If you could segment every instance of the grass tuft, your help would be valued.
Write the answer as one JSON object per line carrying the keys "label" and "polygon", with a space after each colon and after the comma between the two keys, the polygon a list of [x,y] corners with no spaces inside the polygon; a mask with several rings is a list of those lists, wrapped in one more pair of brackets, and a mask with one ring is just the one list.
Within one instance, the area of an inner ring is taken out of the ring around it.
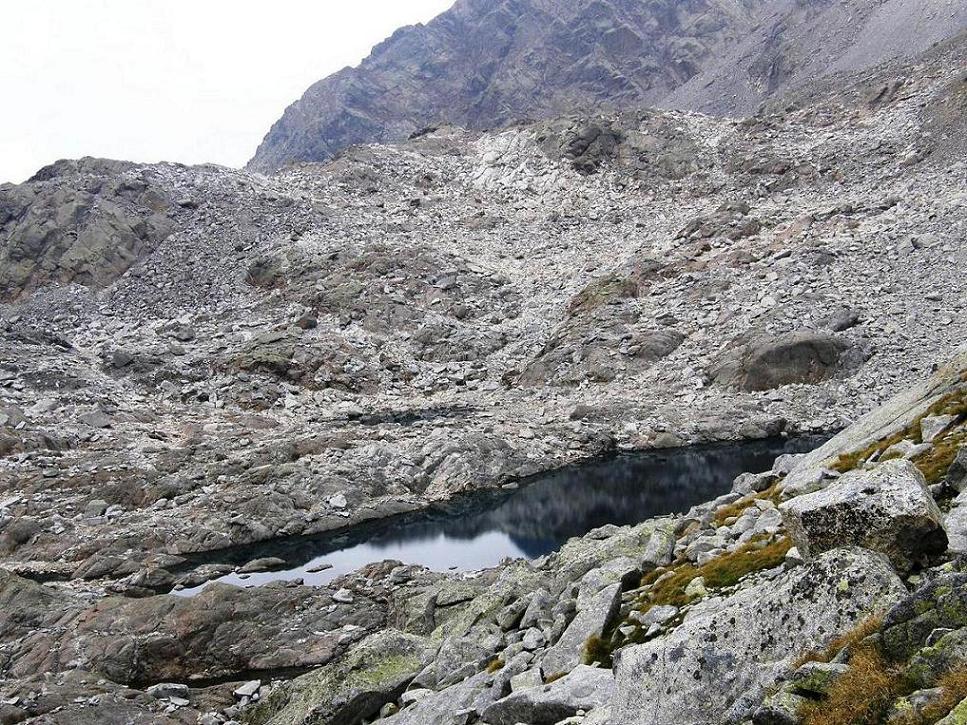
{"label": "grass tuft", "polygon": [[593,635],[586,641],[582,655],[582,663],[589,665],[599,663],[602,667],[611,668],[613,664],[612,659],[612,651],[608,642],[598,635]]}
{"label": "grass tuft", "polygon": [[753,505],[755,500],[768,500],[778,505],[781,497],[781,480],[767,489],[761,492],[745,496],[733,503],[725,505],[716,510],[713,522],[716,527],[724,525],[726,520],[732,517],[738,517],[748,508]]}
{"label": "grass tuft", "polygon": [[932,725],[946,716],[962,701],[967,698],[967,665],[963,665],[943,675],[937,684],[941,689],[940,699],[924,708],[921,719],[916,725]]}
{"label": "grass tuft", "polygon": [[902,693],[905,684],[902,671],[890,666],[872,645],[864,645],[856,651],[850,661],[850,668],[831,686],[826,698],[820,701],[807,703],[799,712],[803,725],[872,725],[883,721],[896,697]]}
{"label": "grass tuft", "polygon": [[863,620],[852,629],[836,637],[821,651],[811,651],[803,655],[795,661],[793,666],[797,668],[808,662],[816,662],[829,663],[845,648],[853,648],[869,636],[878,631],[882,624],[883,618],[881,614],[875,614]]}
{"label": "grass tuft", "polygon": [[859,450],[840,455],[831,467],[842,474],[854,470],[874,456],[880,456],[892,446],[904,440],[911,440],[917,443],[922,442],[921,422],[924,418],[941,415],[951,415],[956,418],[944,434],[934,440],[932,449],[914,459],[914,463],[923,473],[929,484],[936,483],[942,479],[953,460],[959,446],[967,440],[967,431],[960,427],[967,419],[967,387],[961,387],[943,396],[905,428],[885,438],[874,442]]}
{"label": "grass tuft", "polygon": [[505,665],[504,659],[499,658],[495,658],[487,665],[486,670],[487,672],[492,674],[502,669]]}

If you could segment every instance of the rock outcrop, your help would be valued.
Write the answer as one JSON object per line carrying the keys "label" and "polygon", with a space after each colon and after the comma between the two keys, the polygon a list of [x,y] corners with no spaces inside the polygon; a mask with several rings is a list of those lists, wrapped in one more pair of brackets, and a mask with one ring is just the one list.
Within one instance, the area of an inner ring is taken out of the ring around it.
{"label": "rock outcrop", "polygon": [[870,612],[896,604],[906,594],[901,581],[883,560],[860,549],[839,549],[822,554],[815,561],[784,575],[752,585],[729,597],[711,597],[695,607],[673,633],[645,645],[633,646],[620,652],[615,665],[616,694],[614,715],[618,722],[639,725],[693,724],[728,721],[727,714],[747,690],[764,690],[773,684],[800,652],[825,645],[832,633],[845,631]]}
{"label": "rock outcrop", "polygon": [[178,226],[177,216],[182,210],[168,189],[159,184],[150,170],[131,163],[91,159],[63,161],[41,170],[27,184],[0,189],[0,299],[15,298],[46,284],[76,282],[98,288],[107,287],[138,261],[153,252]]}

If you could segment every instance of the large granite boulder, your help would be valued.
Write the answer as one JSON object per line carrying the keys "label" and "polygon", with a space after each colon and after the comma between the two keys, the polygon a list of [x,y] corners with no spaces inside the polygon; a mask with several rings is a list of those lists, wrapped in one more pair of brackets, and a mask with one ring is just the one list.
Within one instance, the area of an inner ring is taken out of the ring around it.
{"label": "large granite boulder", "polygon": [[615,661],[616,692],[613,719],[625,725],[691,725],[728,722],[730,709],[745,692],[765,689],[773,685],[800,653],[823,646],[870,614],[899,602],[907,593],[900,579],[881,556],[862,549],[840,549],[824,553],[811,562],[778,575],[766,573],[731,595],[710,597],[693,606],[682,624],[667,635],[643,644],[618,651]]}
{"label": "large granite boulder", "polygon": [[838,547],[856,545],[884,553],[898,569],[905,571],[926,556],[942,553],[947,548],[947,538],[941,525],[942,515],[925,484],[924,476],[907,460],[890,460],[871,470],[850,472],[824,489],[789,500],[780,506],[784,521],[800,553],[807,556]]}
{"label": "large granite boulder", "polygon": [[855,367],[863,360],[844,338],[827,333],[803,330],[777,336],[758,335],[746,340],[740,340],[722,354],[714,364],[709,374],[713,382],[746,391],[763,391],[791,384],[815,384],[832,378],[841,372]]}

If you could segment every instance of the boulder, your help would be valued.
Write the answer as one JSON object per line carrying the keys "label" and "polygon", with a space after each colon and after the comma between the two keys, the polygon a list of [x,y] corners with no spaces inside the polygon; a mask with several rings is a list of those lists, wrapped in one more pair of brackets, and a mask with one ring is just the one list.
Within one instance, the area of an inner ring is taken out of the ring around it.
{"label": "boulder", "polygon": [[967,573],[951,572],[940,576],[927,583],[895,604],[886,614],[881,630],[881,642],[883,650],[892,659],[906,661],[921,649],[935,630],[955,630],[967,627]]}
{"label": "boulder", "polygon": [[949,486],[959,492],[963,492],[967,487],[967,447],[961,447],[958,452],[946,475],[946,481]]}
{"label": "boulder", "polygon": [[780,506],[784,521],[799,551],[807,557],[833,548],[856,545],[884,553],[898,570],[907,571],[926,556],[942,553],[947,548],[947,538],[941,525],[942,515],[925,484],[924,477],[914,465],[904,459],[884,462],[871,471],[852,471],[821,490],[789,500]]}
{"label": "boulder", "polygon": [[486,708],[496,699],[491,686],[493,676],[485,672],[481,672],[455,685],[427,696],[392,717],[385,720],[386,725],[467,725],[472,715]]}
{"label": "boulder", "polygon": [[621,600],[621,587],[618,583],[607,587],[586,601],[584,607],[580,609],[554,646],[549,649],[541,663],[541,669],[546,677],[570,671],[580,664],[586,641],[592,636],[601,636],[617,615]]}
{"label": "boulder", "polygon": [[[910,681],[923,688],[933,687],[944,674],[967,661],[967,628],[961,628],[943,634],[936,640],[920,649],[911,659],[906,674]],[[931,639],[939,634],[936,630]]]}
{"label": "boulder", "polygon": [[774,577],[763,574],[728,596],[710,596],[691,607],[682,624],[667,634],[643,644],[620,649],[615,656],[616,695],[614,701],[614,721],[627,725],[687,725],[728,721],[726,714],[743,692],[771,687],[801,652],[825,646],[833,637],[848,630],[871,613],[899,602],[907,592],[899,578],[882,557],[861,549],[840,549],[823,553],[814,560]]}
{"label": "boulder", "polygon": [[287,563],[285,560],[277,557],[265,557],[252,560],[243,565],[238,572],[245,574],[271,571],[280,569],[285,567]]}
{"label": "boulder", "polygon": [[604,706],[611,702],[615,689],[615,682],[610,670],[580,665],[566,676],[550,684],[520,690],[494,703],[483,711],[483,721],[492,725],[515,725],[520,722],[532,725],[552,725],[574,715],[581,710],[585,711]]}
{"label": "boulder", "polygon": [[949,512],[945,515],[943,524],[948,540],[948,550],[954,553],[961,554],[967,553],[967,493],[962,492],[954,499]]}
{"label": "boulder", "polygon": [[953,423],[957,420],[957,417],[952,415],[941,415],[937,416],[930,416],[924,417],[921,421],[921,438],[924,443],[928,443],[932,442]]}
{"label": "boulder", "polygon": [[339,722],[346,725],[354,725],[377,714],[384,705],[398,700],[420,668],[425,642],[423,638],[388,629],[369,637],[343,657],[305,675],[299,677],[276,689],[249,714],[248,722],[258,725],[307,725]]}
{"label": "boulder", "polygon": [[747,341],[741,340],[723,353],[714,363],[709,375],[713,382],[746,391],[763,391],[791,384],[815,384],[832,378],[845,369],[856,367],[861,360],[843,338],[831,334],[807,330],[777,336],[757,335]]}

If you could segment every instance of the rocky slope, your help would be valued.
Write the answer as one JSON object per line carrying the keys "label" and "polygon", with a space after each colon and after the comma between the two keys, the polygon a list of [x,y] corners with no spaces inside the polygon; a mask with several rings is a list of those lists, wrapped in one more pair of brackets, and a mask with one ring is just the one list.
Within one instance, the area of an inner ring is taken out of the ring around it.
{"label": "rocky slope", "polygon": [[403,28],[373,50],[359,67],[345,69],[313,85],[270,130],[249,166],[255,170],[270,171],[294,162],[327,160],[352,144],[399,141],[429,125],[453,124],[476,129],[499,127],[521,118],[550,118],[579,109],[589,112],[634,108],[646,104],[718,114],[750,114],[762,100],[814,82],[830,73],[855,71],[898,56],[912,56],[967,27],[967,7],[954,0],[809,0],[687,0],[501,0],[461,0],[429,24]]}
{"label": "rocky slope", "polygon": [[[948,560],[964,546],[956,457],[965,417],[955,398],[918,420],[939,397],[959,392],[960,363],[795,466],[780,462],[773,475],[740,477],[734,494],[681,516],[593,532],[543,561],[518,562],[466,577],[380,563],[322,588],[289,583],[248,590],[217,584],[191,600],[166,593],[227,573],[211,554],[230,546],[331,530],[486,488],[609,451],[841,429],[927,373],[964,339],[965,162],[962,156],[965,42],[957,37],[909,64],[888,64],[739,121],[671,110],[560,118],[487,133],[444,127],[398,146],[359,146],[326,165],[308,165],[271,176],[216,167],[144,166],[90,159],[55,164],[24,185],[0,187],[0,554],[0,718],[46,722],[303,722],[358,722],[382,715],[406,722],[558,722],[587,710],[625,722],[686,722],[698,712],[764,721],[775,699],[822,701],[825,693],[792,686],[795,659],[881,609],[883,641],[905,632],[899,649],[863,653],[904,662],[964,625],[939,577],[963,577]],[[905,503],[899,520],[881,518],[882,498]],[[908,458],[879,472],[864,471],[882,458]],[[849,654],[836,651],[832,675],[847,671]],[[925,697],[901,686],[889,703]],[[766,615],[750,617],[750,601],[769,602]],[[950,667],[917,681],[931,690]],[[717,685],[693,679],[707,665]],[[859,515],[875,537],[848,526]],[[672,669],[663,652],[686,658]]]}

